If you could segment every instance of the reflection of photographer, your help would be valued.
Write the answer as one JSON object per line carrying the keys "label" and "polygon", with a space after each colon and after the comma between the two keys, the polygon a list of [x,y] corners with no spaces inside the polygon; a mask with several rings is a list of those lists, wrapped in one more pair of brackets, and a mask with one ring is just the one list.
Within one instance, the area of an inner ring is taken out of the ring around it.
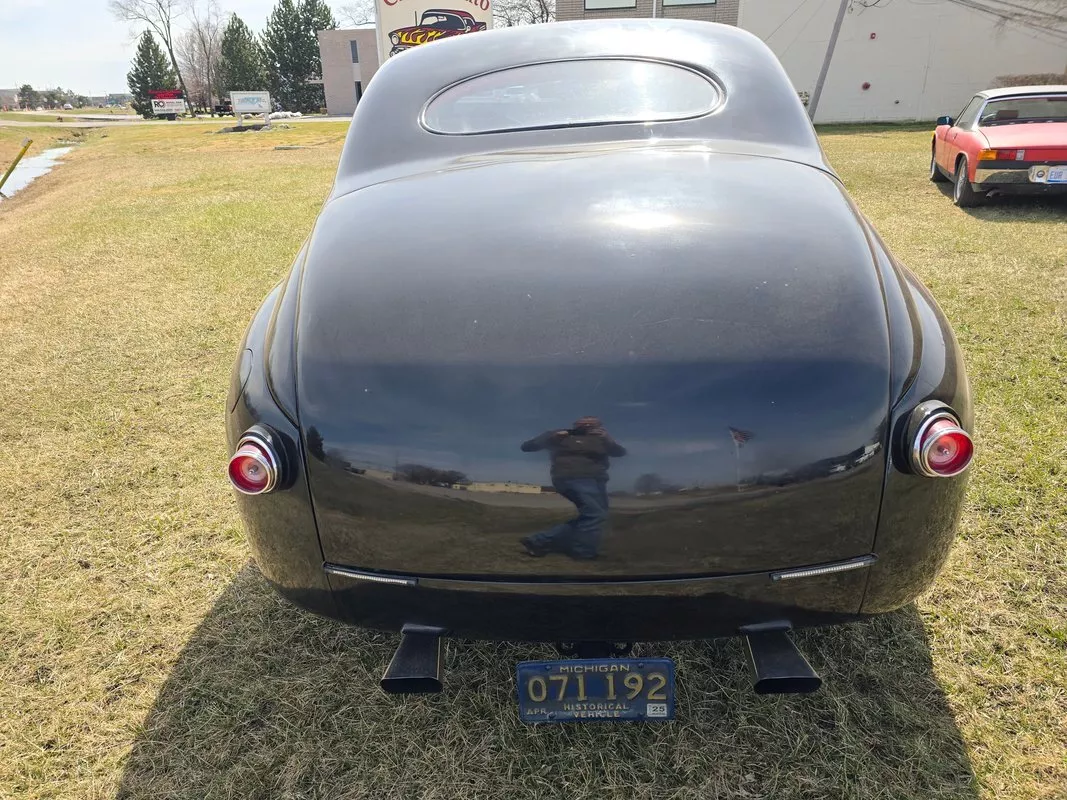
{"label": "reflection of photographer", "polygon": [[523,443],[521,449],[525,452],[548,450],[550,455],[552,484],[559,494],[575,504],[579,516],[567,522],[525,538],[521,541],[529,555],[539,557],[554,552],[562,552],[574,558],[589,559],[597,557],[601,530],[608,515],[608,497],[606,488],[610,458],[624,456],[627,452],[604,429],[597,417],[582,417],[568,430],[548,431]]}

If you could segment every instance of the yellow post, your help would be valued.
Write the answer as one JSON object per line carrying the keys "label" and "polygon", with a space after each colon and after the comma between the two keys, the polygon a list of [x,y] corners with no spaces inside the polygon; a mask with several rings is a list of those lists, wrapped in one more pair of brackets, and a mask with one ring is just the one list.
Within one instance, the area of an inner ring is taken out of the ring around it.
{"label": "yellow post", "polygon": [[14,159],[14,161],[0,179],[0,190],[3,186],[29,148],[32,143],[32,139],[27,139],[24,140],[22,148]]}

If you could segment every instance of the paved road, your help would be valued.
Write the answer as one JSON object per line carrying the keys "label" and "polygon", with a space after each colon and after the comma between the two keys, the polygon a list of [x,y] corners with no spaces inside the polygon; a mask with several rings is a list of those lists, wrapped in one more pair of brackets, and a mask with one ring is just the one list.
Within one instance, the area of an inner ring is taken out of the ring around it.
{"label": "paved road", "polygon": [[[137,117],[115,119],[105,116],[80,118],[75,121],[31,121],[0,119],[0,127],[50,127],[73,128],[126,127],[133,125],[163,125],[168,123],[158,120],[147,120]],[[307,116],[272,120],[274,124],[285,123],[326,122],[350,122],[350,116]],[[182,121],[176,124],[186,125],[195,124],[224,126],[234,124],[234,120],[213,118]],[[65,120],[72,115],[63,115]]]}

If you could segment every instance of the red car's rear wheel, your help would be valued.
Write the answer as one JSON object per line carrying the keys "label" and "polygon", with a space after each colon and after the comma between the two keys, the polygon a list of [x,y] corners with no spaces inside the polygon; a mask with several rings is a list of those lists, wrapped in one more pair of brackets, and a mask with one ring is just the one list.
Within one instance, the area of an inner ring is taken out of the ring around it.
{"label": "red car's rear wheel", "polygon": [[948,179],[939,168],[936,161],[936,148],[931,148],[930,170],[929,177],[932,182],[939,183],[943,183],[948,181]]}
{"label": "red car's rear wheel", "polygon": [[984,199],[984,195],[978,193],[973,190],[968,175],[968,166],[966,157],[961,156],[957,164],[953,193],[953,201],[956,206],[963,208],[977,206]]}

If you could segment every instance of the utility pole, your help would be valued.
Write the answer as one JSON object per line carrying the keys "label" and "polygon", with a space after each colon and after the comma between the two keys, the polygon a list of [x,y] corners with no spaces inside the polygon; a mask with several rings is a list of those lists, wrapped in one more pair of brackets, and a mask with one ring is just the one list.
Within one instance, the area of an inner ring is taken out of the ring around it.
{"label": "utility pole", "polygon": [[814,121],[816,111],[835,48],[844,17],[851,0],[841,0],[836,19],[831,34],[822,66],[811,98],[808,107],[809,118]]}

